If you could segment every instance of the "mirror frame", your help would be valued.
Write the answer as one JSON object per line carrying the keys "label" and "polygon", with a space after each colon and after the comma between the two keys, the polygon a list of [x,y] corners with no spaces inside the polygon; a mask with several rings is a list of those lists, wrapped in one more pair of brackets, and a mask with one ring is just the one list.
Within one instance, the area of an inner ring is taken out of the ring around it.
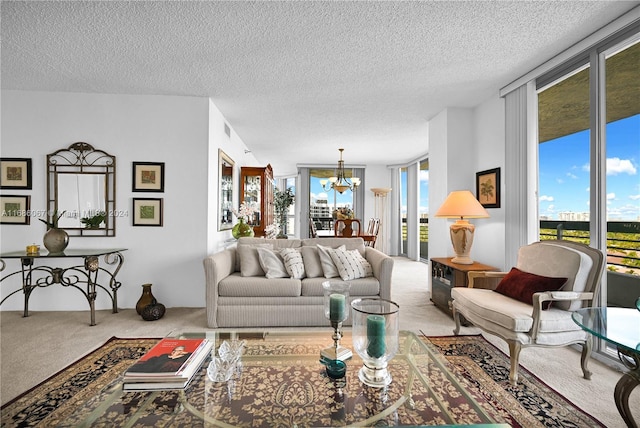
{"label": "mirror frame", "polygon": [[[232,212],[234,205],[235,181],[234,176],[235,162],[225,153],[220,148],[218,151],[219,156],[218,183],[218,204],[219,208],[218,217],[218,230],[221,231],[232,229],[234,224]],[[226,168],[230,168],[230,175],[224,174]],[[230,179],[224,178],[226,177],[230,177]]]}
{"label": "mirror frame", "polygon": [[115,228],[116,206],[115,202],[116,182],[116,157],[96,148],[85,142],[76,142],[65,149],[61,149],[47,155],[47,217],[50,218],[53,214],[58,212],[58,182],[59,174],[105,174],[105,206],[106,218],[104,222],[104,227],[93,229],[82,227],[62,227],[70,236],[91,237],[115,236]]}

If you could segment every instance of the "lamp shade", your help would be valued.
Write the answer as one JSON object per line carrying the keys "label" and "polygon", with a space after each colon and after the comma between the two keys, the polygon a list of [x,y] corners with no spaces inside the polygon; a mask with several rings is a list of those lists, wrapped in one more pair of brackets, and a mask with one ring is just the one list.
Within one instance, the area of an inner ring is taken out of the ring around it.
{"label": "lamp shade", "polygon": [[449,194],[434,216],[436,217],[447,218],[488,218],[489,214],[469,190],[462,190],[460,191],[454,191]]}

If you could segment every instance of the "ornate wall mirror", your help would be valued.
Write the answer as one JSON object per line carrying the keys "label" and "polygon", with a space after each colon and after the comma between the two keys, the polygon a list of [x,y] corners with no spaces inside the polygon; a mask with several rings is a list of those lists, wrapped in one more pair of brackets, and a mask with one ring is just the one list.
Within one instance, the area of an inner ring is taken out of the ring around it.
{"label": "ornate wall mirror", "polygon": [[116,214],[115,197],[116,161],[115,157],[84,142],[76,142],[70,146],[47,155],[47,205],[48,215],[64,213],[58,222],[58,227],[65,230],[71,236],[115,236],[115,218]]}
{"label": "ornate wall mirror", "polygon": [[219,148],[219,231],[231,229],[234,221],[232,211],[233,205],[234,180],[233,173],[235,162]]}

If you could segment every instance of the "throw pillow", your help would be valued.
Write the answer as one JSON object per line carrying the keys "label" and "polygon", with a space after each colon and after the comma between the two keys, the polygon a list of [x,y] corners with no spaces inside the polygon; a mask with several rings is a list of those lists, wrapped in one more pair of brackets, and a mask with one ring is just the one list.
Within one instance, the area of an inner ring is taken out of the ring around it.
{"label": "throw pillow", "polygon": [[313,246],[303,246],[301,249],[304,265],[306,277],[309,278],[324,277],[324,273],[322,267],[319,255],[319,250],[315,245]]}
{"label": "throw pillow", "polygon": [[267,248],[272,249],[272,244],[257,244],[255,245],[238,245],[237,251],[240,261],[240,272],[242,277],[261,276],[265,276],[265,273],[260,264],[257,248]]}
{"label": "throw pillow", "polygon": [[[556,291],[560,289],[568,279],[566,278],[547,277],[523,271],[513,267],[509,273],[502,279],[495,290],[497,292],[525,303],[533,305],[533,294],[537,292]],[[543,302],[542,309],[547,309],[551,302]]]}
{"label": "throw pillow", "polygon": [[297,279],[301,279],[305,277],[305,266],[303,260],[302,254],[298,249],[290,248],[283,248],[280,252],[283,258],[285,268],[290,277]]}
{"label": "throw pillow", "polygon": [[256,248],[259,258],[260,265],[265,273],[265,277],[269,279],[276,278],[284,278],[290,276],[283,262],[282,257],[271,249],[267,248]]}
{"label": "throw pillow", "polygon": [[[317,244],[318,252],[323,271],[325,278],[331,278],[340,276],[338,271],[331,257],[330,252],[335,251],[331,248]],[[346,247],[342,245],[336,249],[338,251],[345,251]]]}
{"label": "throw pillow", "polygon": [[358,250],[342,251],[335,250],[330,252],[331,257],[339,272],[341,279],[345,281],[361,278],[367,276],[367,271],[371,272],[371,265],[359,254]]}

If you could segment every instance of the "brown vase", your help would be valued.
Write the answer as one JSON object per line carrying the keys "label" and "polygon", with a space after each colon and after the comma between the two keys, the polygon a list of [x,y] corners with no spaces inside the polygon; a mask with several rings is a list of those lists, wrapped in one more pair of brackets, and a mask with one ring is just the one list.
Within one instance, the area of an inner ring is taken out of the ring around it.
{"label": "brown vase", "polygon": [[49,252],[54,254],[58,253],[62,253],[67,246],[69,242],[69,237],[66,231],[62,229],[54,228],[50,228],[45,234],[43,238],[43,243]]}
{"label": "brown vase", "polygon": [[136,305],[136,310],[139,315],[141,315],[144,308],[149,305],[153,303],[155,299],[152,293],[151,288],[152,284],[142,284],[143,292]]}

